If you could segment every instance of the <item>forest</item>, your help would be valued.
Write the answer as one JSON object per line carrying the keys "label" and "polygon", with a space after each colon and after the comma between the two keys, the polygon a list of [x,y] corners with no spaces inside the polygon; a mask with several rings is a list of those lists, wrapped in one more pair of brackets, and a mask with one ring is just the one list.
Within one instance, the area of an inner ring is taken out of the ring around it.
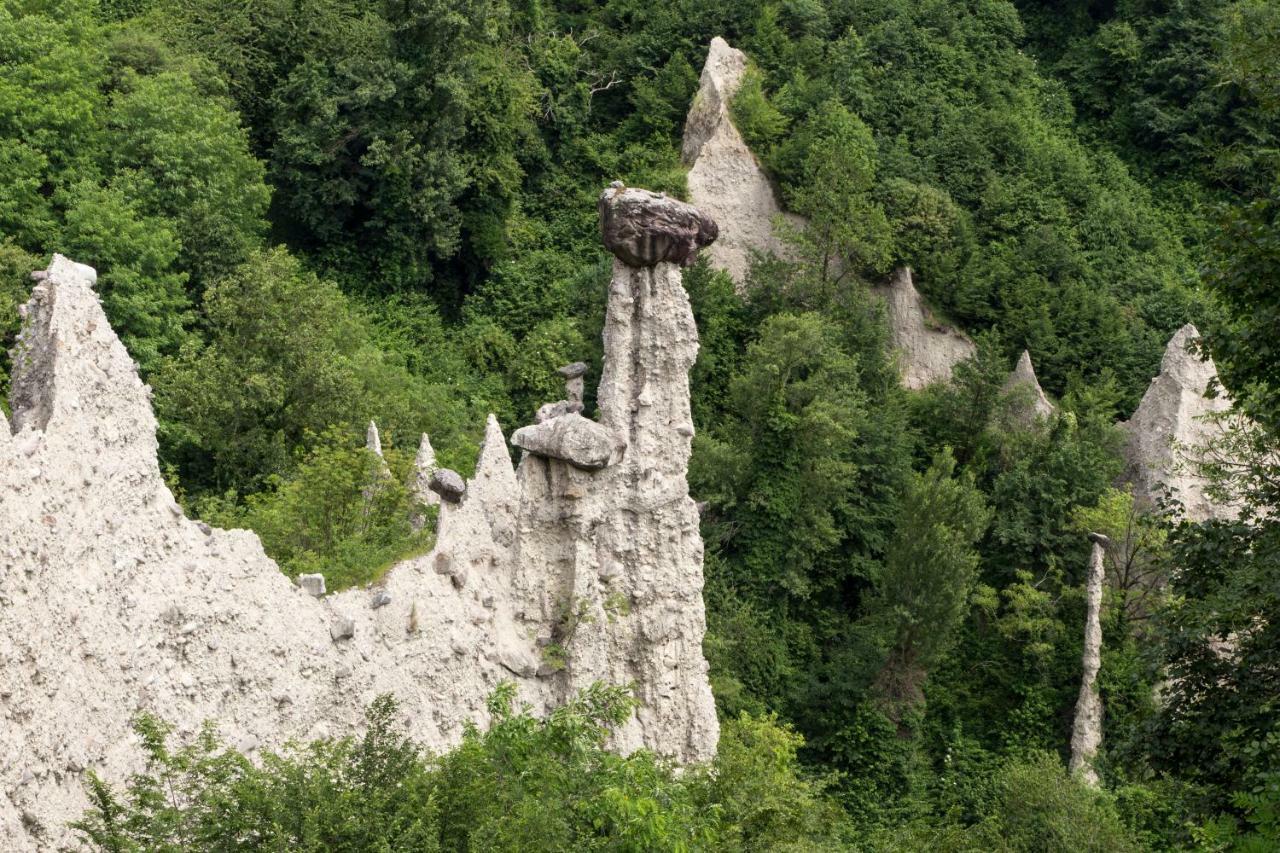
{"label": "forest", "polygon": [[[681,769],[650,753],[611,754],[607,734],[632,708],[624,685],[599,685],[543,721],[530,716],[503,687],[489,700],[494,724],[435,756],[396,728],[392,697],[371,705],[365,735],[293,745],[256,763],[206,736],[174,748],[164,719],[137,719],[151,770],[116,788],[94,778],[80,832],[90,850],[760,850],[977,851],[1280,850],[1280,6],[1272,0],[355,0],[5,0],[0,15],[0,339],[12,347],[35,270],[55,251],[95,266],[105,311],[153,390],[165,479],[193,519],[254,530],[286,575],[322,571],[333,589],[369,583],[399,559],[431,549],[409,486],[419,435],[428,432],[442,463],[468,475],[488,412],[513,428],[559,394],[558,366],[583,359],[598,377],[610,258],[600,243],[595,198],[611,181],[686,196],[680,137],[711,38],[721,35],[752,60],[733,119],[790,210],[808,220],[784,257],[758,253],[742,288],[703,260],[684,273],[702,344],[692,378],[695,428],[689,490],[704,507],[708,663],[723,735],[710,764]],[[1191,522],[1174,504],[1147,511],[1121,485],[1123,432],[1175,331],[1192,321],[1240,415],[1223,429],[1231,464],[1204,463],[1217,495],[1242,507],[1236,518]],[[906,265],[939,315],[969,332],[978,348],[946,384],[902,389],[875,286]],[[1105,737],[1093,787],[1066,771],[1080,673],[1091,531],[1110,536],[1101,672]],[[1057,412],[1023,425],[1001,383],[1025,348]],[[366,485],[378,465],[363,437],[376,419],[394,481],[370,511]],[[0,397],[7,396],[10,356],[0,353]]]}

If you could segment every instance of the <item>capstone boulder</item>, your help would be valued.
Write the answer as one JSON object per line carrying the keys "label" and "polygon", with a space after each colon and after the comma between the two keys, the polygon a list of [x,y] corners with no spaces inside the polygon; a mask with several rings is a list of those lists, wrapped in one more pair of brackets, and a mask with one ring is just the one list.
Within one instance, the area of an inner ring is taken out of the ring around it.
{"label": "capstone boulder", "polygon": [[694,263],[699,249],[711,244],[718,235],[717,224],[693,206],[659,193],[623,186],[620,181],[602,191],[598,202],[603,241],[606,248],[627,265],[635,267],[651,267],[664,261],[688,267]]}
{"label": "capstone boulder", "polygon": [[461,500],[466,490],[466,484],[461,475],[451,469],[439,468],[432,473],[429,483],[429,489],[440,496],[443,500],[455,503]]}
{"label": "capstone boulder", "polygon": [[620,457],[625,448],[625,441],[614,435],[605,427],[575,412],[571,412],[518,430],[512,436],[512,444],[529,452],[546,458],[562,460],[584,471],[597,471],[607,466]]}

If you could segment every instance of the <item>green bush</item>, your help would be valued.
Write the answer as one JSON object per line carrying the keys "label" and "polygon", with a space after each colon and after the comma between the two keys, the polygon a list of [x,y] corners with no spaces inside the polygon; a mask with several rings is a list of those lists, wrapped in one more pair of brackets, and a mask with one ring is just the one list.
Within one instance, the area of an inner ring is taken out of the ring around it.
{"label": "green bush", "polygon": [[979,822],[967,825],[945,818],[919,819],[874,834],[871,848],[880,851],[940,850],[949,853],[1122,853],[1141,849],[1118,817],[1113,798],[1107,793],[1090,788],[1068,774],[1058,756],[1047,753],[1032,753],[1027,758],[1007,761],[992,777],[992,798]]}
{"label": "green bush", "polygon": [[1071,776],[1055,754],[1033,753],[1028,758],[1010,762],[996,775],[994,810],[978,831],[992,843],[992,849],[1032,853],[1076,853],[1081,851],[1116,852],[1136,850],[1136,844],[1120,820],[1112,796],[1090,788]]}
{"label": "green bush", "polygon": [[763,158],[774,144],[787,130],[790,120],[770,103],[763,89],[763,77],[756,69],[748,69],[731,104],[733,123],[750,147]]}
{"label": "green bush", "polygon": [[172,750],[168,744],[171,727],[153,717],[141,717],[135,725],[146,753],[147,769],[130,780],[124,792],[118,792],[91,772],[88,783],[92,807],[74,826],[87,844],[100,851],[225,851],[242,849],[320,851],[438,850],[438,808],[431,770],[420,750],[397,731],[395,702],[382,696],[370,706],[364,737],[287,745],[280,753],[267,753],[259,765],[219,743],[210,723],[191,745]]}
{"label": "green bush", "polygon": [[595,685],[541,720],[514,704],[515,686],[504,682],[488,700],[489,726],[483,731],[469,722],[460,745],[438,757],[425,753],[400,732],[395,701],[384,695],[371,704],[364,736],[289,745],[254,762],[218,743],[210,724],[190,746],[169,748],[170,727],[152,717],[141,717],[135,726],[147,756],[147,768],[119,791],[91,773],[88,782],[92,806],[74,826],[88,845],[100,851],[367,850],[674,851],[820,850],[833,847],[840,834],[843,815],[824,795],[822,784],[805,778],[795,758],[800,738],[773,718],[742,718],[726,725],[719,755],[711,764],[677,772],[673,765],[642,749],[624,757],[605,748],[611,731],[630,716],[634,703],[625,690]]}
{"label": "green bush", "polygon": [[415,516],[424,518],[428,508],[418,505],[407,485],[413,476],[412,459],[388,446],[385,459],[355,443],[348,432],[333,428],[317,438],[310,453],[290,476],[272,478],[269,490],[251,495],[240,506],[233,500],[205,500],[198,506],[209,522],[224,527],[249,527],[261,537],[264,548],[290,578],[302,573],[323,573],[330,591],[377,580],[388,567],[411,554],[425,552],[433,542],[427,528],[415,533],[412,523]]}

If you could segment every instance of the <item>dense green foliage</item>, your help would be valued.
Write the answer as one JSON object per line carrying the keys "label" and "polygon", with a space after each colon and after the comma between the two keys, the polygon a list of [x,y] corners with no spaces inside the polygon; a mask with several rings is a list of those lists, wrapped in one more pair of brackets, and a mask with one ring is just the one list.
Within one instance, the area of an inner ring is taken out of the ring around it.
{"label": "dense green foliage", "polygon": [[[781,846],[980,850],[1266,849],[1275,842],[1280,729],[1276,437],[1280,424],[1280,61],[1280,10],[1269,0],[861,0],[732,0],[726,3],[280,0],[9,0],[0,12],[0,335],[11,344],[30,271],[56,250],[97,267],[105,309],[155,392],[163,466],[187,509],[219,524],[251,526],[288,573],[323,570],[334,587],[371,581],[392,561],[429,543],[406,485],[409,454],[428,431],[444,465],[469,471],[486,412],[514,428],[557,391],[556,365],[585,358],[597,377],[607,259],[597,241],[594,194],[612,179],[682,194],[679,139],[709,39],[721,34],[753,60],[732,115],[791,210],[807,217],[788,258],[757,257],[743,291],[703,263],[685,274],[703,344],[693,377],[696,440],[689,480],[704,508],[710,672],[725,728],[718,760],[680,776],[649,755],[611,757],[600,743],[626,702],[603,688],[541,724],[496,696],[494,724],[445,756],[427,757],[395,733],[390,705],[376,706],[367,739],[302,745],[255,766],[209,741],[170,754],[155,722],[143,729],[154,766],[123,795],[99,787],[85,830],[105,849],[221,849],[251,831],[259,848],[777,849]],[[1143,513],[1118,489],[1120,430],[1155,371],[1167,337],[1188,320],[1198,323],[1232,393],[1252,419],[1223,438],[1247,465],[1208,465],[1245,510],[1237,520],[1194,525]],[[979,352],[948,383],[910,394],[899,387],[880,306],[868,287],[906,263],[939,315],[975,336]],[[1112,535],[1101,686],[1106,710],[1101,792],[1082,789],[1061,769],[1079,680],[1088,529]],[[1035,424],[1002,383],[1024,347],[1059,412]],[[382,427],[387,467],[360,446],[370,418]]]}
{"label": "dense green foliage", "polygon": [[[364,736],[291,745],[256,762],[221,745],[210,726],[190,745],[172,750],[167,725],[144,715],[136,724],[149,765],[120,791],[91,775],[92,809],[75,825],[82,838],[100,851],[367,850],[678,851],[815,851],[848,849],[856,843],[852,825],[829,795],[829,781],[806,775],[795,757],[800,738],[774,718],[745,715],[724,722],[719,755],[710,763],[682,770],[642,750],[622,758],[605,747],[610,730],[632,711],[626,691],[595,685],[541,721],[513,706],[514,684],[501,684],[489,700],[490,725],[483,731],[469,722],[461,745],[439,756],[423,751],[399,731],[395,701],[383,695],[369,708]],[[916,825],[872,838],[873,849],[909,851],[926,845],[965,851],[1124,851],[1134,849],[1132,837],[1119,820],[1113,800],[1068,777],[1054,755],[1040,754],[1002,765],[992,778],[981,823],[937,829]]]}
{"label": "dense green foliage", "polygon": [[819,850],[838,843],[847,827],[820,780],[806,778],[796,761],[797,736],[771,718],[742,717],[725,724],[721,754],[711,764],[681,772],[644,750],[623,758],[604,747],[611,728],[631,714],[632,702],[622,689],[594,686],[541,721],[514,705],[514,684],[501,684],[489,700],[490,725],[483,732],[469,722],[461,745],[438,757],[425,752],[400,733],[394,700],[384,695],[370,707],[364,736],[291,746],[256,763],[220,744],[209,727],[192,745],[171,751],[167,726],[156,718],[142,717],[136,725],[148,758],[148,771],[133,778],[123,793],[91,778],[93,807],[77,828],[99,850],[205,851],[246,850],[366,851],[370,850],[685,851]]}

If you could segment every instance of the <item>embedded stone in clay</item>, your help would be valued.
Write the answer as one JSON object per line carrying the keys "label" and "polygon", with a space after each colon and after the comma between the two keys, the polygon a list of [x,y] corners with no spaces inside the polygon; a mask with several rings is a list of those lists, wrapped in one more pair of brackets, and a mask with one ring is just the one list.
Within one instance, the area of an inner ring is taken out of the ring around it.
{"label": "embedded stone in clay", "polygon": [[584,412],[584,406],[581,402],[573,400],[564,400],[553,403],[547,403],[540,407],[535,415],[535,425],[569,414],[580,413]]}
{"label": "embedded stone in clay", "polygon": [[330,623],[330,633],[331,637],[334,641],[347,640],[352,638],[355,633],[355,626],[354,622],[351,618],[343,616],[335,616]]}
{"label": "embedded stone in clay", "polygon": [[317,573],[312,574],[302,574],[298,575],[297,580],[298,586],[305,592],[315,597],[321,597],[325,595],[326,591],[326,582],[323,574]]}

